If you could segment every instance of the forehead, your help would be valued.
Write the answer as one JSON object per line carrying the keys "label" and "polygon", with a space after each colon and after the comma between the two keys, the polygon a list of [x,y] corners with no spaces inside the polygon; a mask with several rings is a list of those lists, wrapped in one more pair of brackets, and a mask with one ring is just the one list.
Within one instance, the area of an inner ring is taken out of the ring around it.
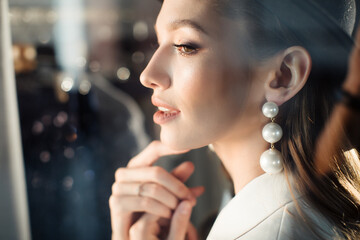
{"label": "forehead", "polygon": [[212,0],[165,0],[162,5],[162,7],[158,16],[155,27],[158,31],[166,29],[167,30],[171,30],[176,29],[182,27],[189,27],[199,31],[205,33],[209,34],[218,32],[221,28],[222,23],[222,19],[220,15],[215,11],[212,4]]}

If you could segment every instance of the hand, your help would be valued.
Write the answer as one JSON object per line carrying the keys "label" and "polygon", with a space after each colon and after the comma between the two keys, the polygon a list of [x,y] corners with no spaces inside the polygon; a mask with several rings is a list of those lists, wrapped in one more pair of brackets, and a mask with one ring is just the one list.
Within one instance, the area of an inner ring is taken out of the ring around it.
{"label": "hand", "polygon": [[128,167],[118,169],[115,174],[115,182],[113,185],[113,193],[109,200],[113,235],[113,239],[129,239],[129,231],[139,214],[134,214],[147,212],[157,216],[169,219],[172,211],[177,207],[178,199],[182,200],[187,199],[193,207],[196,202],[195,197],[202,191],[202,187],[189,189],[182,183],[187,180],[194,171],[194,167],[192,163],[188,162],[183,163],[173,170],[171,174],[159,167],[152,166],[153,163],[157,161],[159,157],[172,154],[178,154],[184,152],[173,151],[158,141],[154,141],[143,151],[129,162]]}
{"label": "hand", "polygon": [[[333,162],[329,160],[334,158],[332,157],[344,149],[343,145],[350,140],[354,144],[359,144],[360,130],[359,132],[358,124],[360,120],[360,116],[359,112],[341,104],[337,104],[334,109],[324,129],[316,143],[315,162],[317,168],[320,175],[323,175],[332,170]],[[360,97],[360,26],[359,26],[355,40],[355,45],[349,60],[349,68],[347,76],[342,86],[344,90],[355,96]]]}
{"label": "hand", "polygon": [[349,64],[349,69],[347,77],[343,85],[344,90],[345,90],[355,96],[356,96],[360,97],[360,25],[359,27],[356,36],[355,41],[355,45],[352,51]]}
{"label": "hand", "polygon": [[[198,238],[197,232],[193,225],[189,222],[191,214],[192,207],[189,201],[182,201],[176,209],[170,222],[169,220],[162,219],[157,216],[150,214],[145,214],[131,227],[130,232],[130,240],[156,240],[160,239],[177,240],[182,240],[186,239],[191,240],[197,240]],[[170,224],[170,228],[167,232],[165,229],[166,235],[162,234],[163,228],[168,229]]]}

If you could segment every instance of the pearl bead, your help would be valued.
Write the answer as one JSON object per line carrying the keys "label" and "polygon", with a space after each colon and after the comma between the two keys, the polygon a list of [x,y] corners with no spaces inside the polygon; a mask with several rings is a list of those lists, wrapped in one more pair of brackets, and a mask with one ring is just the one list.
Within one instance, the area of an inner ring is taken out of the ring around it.
{"label": "pearl bead", "polygon": [[271,174],[275,174],[281,172],[283,169],[282,156],[280,152],[278,150],[274,149],[269,149],[262,154],[260,158],[260,164],[262,169],[267,173]]}
{"label": "pearl bead", "polygon": [[283,133],[281,128],[278,124],[274,123],[267,123],[269,124],[265,125],[262,131],[262,135],[265,140],[266,141],[270,143],[275,143],[279,141],[282,137]]}
{"label": "pearl bead", "polygon": [[278,115],[279,110],[277,104],[276,104],[272,102],[267,102],[263,105],[262,110],[263,114],[267,117],[269,118],[273,118]]}

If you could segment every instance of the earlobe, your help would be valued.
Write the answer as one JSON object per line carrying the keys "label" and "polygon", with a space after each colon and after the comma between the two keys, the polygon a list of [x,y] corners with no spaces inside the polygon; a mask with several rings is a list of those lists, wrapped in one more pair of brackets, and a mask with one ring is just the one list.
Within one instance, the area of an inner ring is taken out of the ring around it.
{"label": "earlobe", "polygon": [[268,74],[267,79],[265,83],[265,96],[268,101],[274,102],[279,106],[290,99],[298,93],[303,87],[307,81],[310,73],[312,64],[311,57],[307,50],[302,47],[298,46],[294,46],[287,49],[279,54],[275,56],[275,63],[272,67],[272,70]]}

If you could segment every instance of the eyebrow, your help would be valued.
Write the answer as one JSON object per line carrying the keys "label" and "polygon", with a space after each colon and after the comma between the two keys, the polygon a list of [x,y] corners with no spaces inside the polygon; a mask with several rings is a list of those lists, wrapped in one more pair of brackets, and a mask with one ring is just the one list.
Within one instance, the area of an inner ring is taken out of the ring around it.
{"label": "eyebrow", "polygon": [[186,19],[182,19],[180,20],[176,20],[170,23],[170,28],[173,30],[175,30],[182,27],[189,27],[195,30],[203,33],[208,35],[208,34],[204,29],[204,28],[199,25],[199,24],[192,20]]}
{"label": "eyebrow", "polygon": [[[193,29],[199,32],[203,33],[207,35],[209,35],[207,31],[204,28],[194,21],[189,19],[179,19],[181,20],[176,20],[171,22],[169,25],[169,29],[173,31],[178,29],[182,27],[188,27]],[[156,29],[156,24],[155,26],[155,31]]]}

